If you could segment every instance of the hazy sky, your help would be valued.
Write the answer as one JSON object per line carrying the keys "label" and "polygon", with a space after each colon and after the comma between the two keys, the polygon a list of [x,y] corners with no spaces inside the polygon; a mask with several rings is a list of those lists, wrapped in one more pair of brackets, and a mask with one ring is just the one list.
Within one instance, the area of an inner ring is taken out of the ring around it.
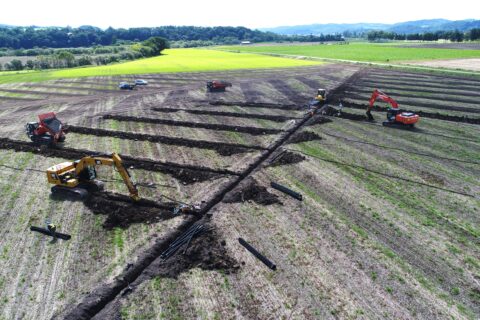
{"label": "hazy sky", "polygon": [[70,26],[91,25],[103,28],[110,27],[149,27],[165,25],[182,25],[215,26],[219,25],[242,26],[253,28],[320,23],[341,23],[372,22],[391,23],[422,19],[441,18],[454,20],[467,19],[480,19],[480,0],[458,0],[447,3],[436,0],[409,0],[397,1],[364,0],[350,1],[344,0],[324,1],[290,0],[286,1],[264,0],[205,1],[181,0],[139,0],[135,1],[91,0],[70,1],[60,0],[3,0],[0,6],[0,24],[51,26]]}

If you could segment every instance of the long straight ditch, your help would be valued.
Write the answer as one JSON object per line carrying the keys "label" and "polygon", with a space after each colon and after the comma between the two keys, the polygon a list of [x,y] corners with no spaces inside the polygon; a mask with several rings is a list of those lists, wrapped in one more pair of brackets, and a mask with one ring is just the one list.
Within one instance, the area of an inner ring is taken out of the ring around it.
{"label": "long straight ditch", "polygon": [[[226,101],[216,100],[210,101],[198,100],[197,103],[207,103],[214,106],[238,106],[242,107],[261,108],[273,109],[284,110],[300,110],[304,108],[298,105],[292,104],[286,104],[264,103],[252,102],[230,101]],[[201,106],[203,105],[198,105]]]}
{"label": "long straight ditch", "polygon": [[254,135],[277,134],[284,132],[286,130],[278,129],[267,128],[244,126],[238,126],[221,124],[199,123],[198,122],[180,121],[167,119],[163,119],[143,117],[128,116],[111,114],[106,114],[108,115],[103,115],[103,119],[108,119],[120,121],[139,122],[176,126],[177,126],[206,129],[212,130],[223,131],[229,131],[247,133]]}
{"label": "long straight ditch", "polygon": [[[422,97],[404,94],[391,94],[397,97],[409,97],[409,100],[398,99],[394,99],[402,106],[410,105],[411,106],[428,108],[433,109],[471,113],[480,113],[480,108],[465,107],[457,106],[435,104],[442,101],[449,102],[447,101],[454,102],[456,101],[453,99],[446,99],[436,98]],[[360,94],[357,92],[348,92],[348,98],[354,100],[359,100],[368,101],[370,93]],[[428,102],[422,102],[417,100],[419,99],[426,100],[431,100]],[[465,101],[458,100],[457,103],[461,103]],[[472,104],[474,102],[468,102]]]}
{"label": "long straight ditch", "polygon": [[[480,124],[480,118],[472,118],[465,116],[457,116],[445,114],[425,112],[423,111],[414,111],[404,110],[404,111],[418,114],[421,117],[448,121],[465,123],[474,124]],[[354,109],[367,110],[368,105],[355,103],[342,100],[342,103],[344,107],[350,108]],[[359,115],[353,114],[350,120],[366,120],[366,117],[363,115]],[[387,110],[383,108],[375,107],[374,106],[373,110],[379,112],[386,112]],[[348,119],[348,113],[342,112]]]}
{"label": "long straight ditch", "polygon": [[[188,184],[205,181],[225,175],[238,176],[241,174],[230,170],[218,169],[214,169],[206,167],[166,162],[162,162],[154,160],[129,156],[125,155],[121,155],[123,161],[126,166],[144,170],[155,171],[170,175],[183,183]],[[0,138],[0,149],[13,150],[23,152],[30,152],[48,157],[57,157],[72,160],[76,160],[86,156],[101,156],[107,154],[94,151],[82,149],[65,148],[50,148],[43,151],[41,149],[29,142],[9,139],[10,138]]]}
{"label": "long straight ditch", "polygon": [[71,126],[68,127],[69,132],[106,137],[114,137],[124,139],[140,141],[146,141],[171,145],[188,147],[193,148],[208,149],[216,151],[220,155],[225,156],[257,150],[265,150],[265,147],[254,145],[247,145],[232,143],[214,142],[203,140],[188,139],[158,135],[142,134],[144,133],[127,132],[86,127],[78,126]]}
{"label": "long straight ditch", "polygon": [[[69,311],[63,319],[67,320],[90,319],[96,315],[106,306],[118,296],[128,285],[136,280],[148,266],[150,266],[167,247],[173,241],[182,233],[189,228],[216,205],[221,202],[227,193],[231,191],[253,172],[259,168],[263,162],[267,159],[312,117],[306,116],[292,128],[283,132],[277,141],[272,144],[251,164],[236,178],[231,180],[222,190],[217,191],[209,201],[204,204],[198,216],[188,216],[184,222],[171,234],[162,240],[157,242],[151,247],[141,254],[136,263],[130,268],[115,278],[114,282],[102,286],[94,290],[83,299],[83,301]],[[338,88],[331,90],[335,92]]]}
{"label": "long straight ditch", "polygon": [[[390,94],[395,97],[397,102],[401,104],[414,104],[419,106],[437,108],[443,108],[449,110],[453,110],[469,112],[476,113],[480,112],[479,108],[460,107],[435,105],[432,106],[432,103],[439,102],[443,102],[464,103],[472,105],[477,104],[477,101],[473,100],[476,98],[465,99],[456,95],[447,96],[441,97],[437,97],[429,95],[420,95],[413,93],[396,92]],[[359,87],[355,87],[349,88],[349,91],[353,93],[355,97],[348,95],[353,99],[358,98],[367,100],[370,98],[372,91],[370,88]],[[429,100],[433,101],[427,104],[425,103],[411,102],[415,99]],[[401,97],[402,98],[406,98],[410,101],[402,101]],[[435,93],[444,95],[444,93],[435,92]],[[382,91],[386,92],[386,89],[382,88]],[[409,91],[403,89],[401,91]]]}
{"label": "long straight ditch", "polygon": [[163,108],[155,107],[151,109],[156,112],[167,113],[180,112],[184,112],[192,114],[202,115],[206,115],[221,116],[238,118],[267,120],[275,122],[284,122],[293,119],[302,119],[298,118],[284,116],[280,115],[258,114],[253,114],[233,112],[229,112],[209,110],[185,109]]}

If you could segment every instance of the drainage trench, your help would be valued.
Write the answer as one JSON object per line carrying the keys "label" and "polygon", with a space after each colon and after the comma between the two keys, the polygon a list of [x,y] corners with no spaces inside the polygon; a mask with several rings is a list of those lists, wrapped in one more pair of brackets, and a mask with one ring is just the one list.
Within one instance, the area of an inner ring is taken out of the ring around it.
{"label": "drainage trench", "polygon": [[[310,115],[306,115],[303,119],[299,121],[291,129],[284,131],[277,141],[270,145],[267,150],[263,151],[259,157],[241,173],[238,177],[234,179],[223,189],[216,192],[213,196],[202,208],[199,215],[186,217],[184,222],[172,233],[164,239],[156,243],[139,256],[143,257],[137,261],[133,266],[123,273],[116,277],[112,283],[98,288],[88,295],[75,307],[65,316],[65,320],[90,319],[96,315],[106,306],[118,296],[128,285],[136,280],[148,266],[155,261],[162,251],[184,231],[191,227],[195,223],[208,213],[213,207],[222,201],[226,194],[231,191],[256,170],[260,168],[261,164],[271,156],[283,144],[304,125],[307,121],[311,119]],[[340,86],[332,90],[334,93],[342,88]]]}

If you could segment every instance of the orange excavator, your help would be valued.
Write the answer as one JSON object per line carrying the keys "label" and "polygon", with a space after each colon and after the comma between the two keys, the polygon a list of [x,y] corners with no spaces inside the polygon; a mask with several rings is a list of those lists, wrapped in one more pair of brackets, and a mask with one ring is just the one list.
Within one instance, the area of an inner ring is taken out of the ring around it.
{"label": "orange excavator", "polygon": [[369,101],[369,105],[366,113],[369,121],[373,121],[374,119],[371,113],[375,102],[378,98],[388,103],[392,106],[387,110],[387,121],[382,122],[384,126],[399,126],[403,127],[405,126],[413,128],[415,123],[419,122],[419,115],[411,112],[406,112],[400,109],[397,102],[386,94],[376,88],[373,92]]}

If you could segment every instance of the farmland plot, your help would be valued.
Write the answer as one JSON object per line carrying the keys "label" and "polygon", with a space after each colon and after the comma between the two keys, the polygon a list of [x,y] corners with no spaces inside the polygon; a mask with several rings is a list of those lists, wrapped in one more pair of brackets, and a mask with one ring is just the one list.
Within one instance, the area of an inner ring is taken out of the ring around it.
{"label": "farmland plot", "polygon": [[[478,318],[479,238],[480,146],[478,125],[424,117],[414,131],[397,130],[364,121],[363,110],[367,93],[356,81],[380,77],[432,83],[431,91],[447,86],[445,80],[428,75],[401,73],[392,75],[388,70],[360,68],[334,64],[294,69],[181,74],[149,75],[154,87],[130,92],[100,92],[68,99],[59,95],[51,99],[2,105],[3,126],[0,142],[0,164],[5,172],[0,182],[5,197],[0,223],[8,227],[1,231],[0,316],[6,319],[80,319],[197,318],[208,319],[257,318],[313,319],[322,318]],[[51,199],[43,171],[52,164],[89,154],[119,152],[139,185],[144,202],[134,205],[125,200],[127,191],[109,167],[98,170],[108,192],[95,194],[86,202]],[[42,152],[29,143],[20,128],[36,113],[53,110],[72,126],[64,147]],[[425,92],[432,106],[419,106],[405,95],[405,103],[415,110],[475,119],[477,106],[465,97],[449,94],[452,104],[468,109],[448,109],[436,92]],[[335,103],[343,101],[346,108],[340,117],[308,116],[303,106],[318,88],[326,88]],[[28,230],[29,225],[42,225],[47,217],[60,224],[60,230],[72,234],[72,241],[55,243]],[[160,254],[188,228],[202,225],[205,231],[168,259]],[[277,264],[277,271],[271,271],[238,244],[238,237],[244,238]],[[225,93],[205,94],[204,81],[213,77],[231,80],[235,86]],[[174,200],[199,205],[201,210],[195,215],[173,215]],[[474,94],[475,79],[455,79],[451,91]],[[273,180],[303,194],[303,201],[295,200],[269,186]],[[82,88],[98,88],[109,77],[82,79]],[[56,80],[54,85],[68,87],[78,80]],[[171,78],[184,80],[171,87]],[[48,87],[52,96],[58,88]]]}

